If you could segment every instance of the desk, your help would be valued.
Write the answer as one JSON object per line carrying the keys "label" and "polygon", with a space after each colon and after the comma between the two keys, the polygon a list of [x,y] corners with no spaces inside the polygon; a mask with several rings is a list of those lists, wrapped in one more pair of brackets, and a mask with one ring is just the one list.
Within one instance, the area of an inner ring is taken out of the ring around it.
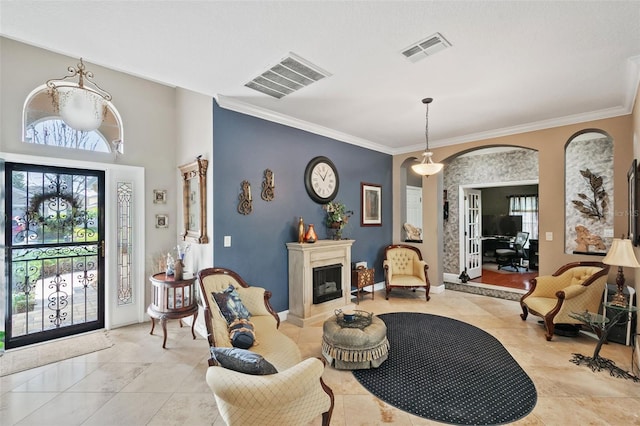
{"label": "desk", "polygon": [[514,240],[514,237],[500,236],[484,236],[481,238],[482,244],[482,248],[483,256],[494,258],[496,257],[495,252],[496,249],[507,249],[512,248],[512,244]]}
{"label": "desk", "polygon": [[[195,285],[196,277],[188,278],[181,280],[175,280],[173,276],[167,277],[165,273],[158,273],[149,278],[152,285],[152,303],[148,306],[147,313],[151,318],[152,322],[152,327],[150,333],[152,336],[155,326],[155,319],[159,319],[162,326],[164,339],[162,347],[166,348],[167,333],[166,324],[167,320],[172,319],[179,319],[193,315],[193,322],[191,328],[192,335],[194,340],[196,339],[194,328],[198,312],[198,307],[195,296]],[[182,321],[180,325],[182,328]]]}
{"label": "desk", "polygon": [[635,382],[640,382],[640,377],[637,377],[616,366],[612,360],[598,356],[603,343],[607,340],[607,336],[610,330],[624,319],[628,322],[628,316],[630,313],[637,312],[638,308],[631,306],[620,306],[609,303],[603,303],[605,307],[613,312],[612,318],[610,319],[603,315],[592,313],[586,311],[581,313],[570,313],[569,316],[583,322],[599,335],[599,339],[594,351],[593,356],[589,357],[581,354],[574,353],[571,362],[577,365],[584,364],[588,366],[594,371],[608,370],[612,376],[628,379],[632,379]]}

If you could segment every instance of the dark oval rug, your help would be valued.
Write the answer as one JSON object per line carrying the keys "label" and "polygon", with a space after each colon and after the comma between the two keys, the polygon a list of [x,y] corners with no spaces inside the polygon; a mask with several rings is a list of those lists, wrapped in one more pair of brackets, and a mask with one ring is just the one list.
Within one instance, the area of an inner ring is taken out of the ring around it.
{"label": "dark oval rug", "polygon": [[474,326],[451,318],[421,313],[400,312],[378,315],[387,325],[387,334],[390,345],[389,357],[378,369],[354,370],[353,374],[364,387],[380,399],[395,407],[421,417],[445,423],[461,425],[495,425],[509,423],[526,416],[536,405],[537,393],[533,382],[498,340],[486,332]]}

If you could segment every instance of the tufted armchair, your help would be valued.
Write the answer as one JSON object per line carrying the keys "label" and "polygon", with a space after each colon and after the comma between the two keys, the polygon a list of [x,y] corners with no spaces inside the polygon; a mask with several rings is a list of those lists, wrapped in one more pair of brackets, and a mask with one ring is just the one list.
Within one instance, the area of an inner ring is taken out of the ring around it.
{"label": "tufted armchair", "polygon": [[570,263],[563,266],[551,276],[540,276],[532,280],[529,292],[522,296],[520,303],[523,312],[520,316],[525,321],[529,312],[543,318],[546,331],[545,335],[547,342],[553,338],[555,324],[582,324],[580,321],[569,316],[570,313],[587,311],[597,313],[605,291],[607,278],[610,266],[599,262],[585,262]]}
{"label": "tufted armchair", "polygon": [[385,247],[385,258],[383,262],[383,266],[385,274],[386,299],[388,300],[389,294],[394,287],[401,288],[412,288],[415,292],[415,288],[424,287],[426,290],[426,301],[430,300],[429,292],[430,288],[430,284],[427,273],[428,265],[422,260],[422,256],[419,249],[409,245],[398,244]]}
{"label": "tufted armchair", "polygon": [[277,369],[277,374],[261,375],[247,374],[220,366],[212,356],[205,378],[214,394],[219,411],[227,425],[283,425],[306,424],[322,414],[322,425],[329,425],[334,403],[333,392],[322,380],[325,364],[320,358],[308,358],[303,360],[299,349],[293,340],[278,330],[280,322],[278,315],[272,308],[269,302],[272,293],[260,287],[250,287],[236,272],[222,268],[207,268],[197,273],[205,306],[204,313],[210,347],[232,347],[227,322],[218,308],[212,293],[217,293],[233,285],[251,315],[250,320],[255,327],[256,343],[249,350],[260,355]]}

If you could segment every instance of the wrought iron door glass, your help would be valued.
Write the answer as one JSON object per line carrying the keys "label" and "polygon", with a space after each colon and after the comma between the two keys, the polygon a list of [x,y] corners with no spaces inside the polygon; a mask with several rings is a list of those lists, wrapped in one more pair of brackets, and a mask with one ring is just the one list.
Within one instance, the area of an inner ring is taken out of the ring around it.
{"label": "wrought iron door glass", "polygon": [[7,211],[11,216],[6,232],[6,244],[9,250],[9,280],[8,293],[10,297],[5,324],[7,331],[7,347],[14,347],[99,328],[104,325],[103,252],[103,239],[104,172],[92,171],[8,163],[6,168],[7,196]]}

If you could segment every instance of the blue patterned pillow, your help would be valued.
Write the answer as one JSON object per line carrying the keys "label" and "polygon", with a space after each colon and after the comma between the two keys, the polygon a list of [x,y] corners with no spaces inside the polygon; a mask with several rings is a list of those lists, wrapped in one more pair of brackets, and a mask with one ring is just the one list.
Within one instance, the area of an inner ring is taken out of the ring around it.
{"label": "blue patterned pillow", "polygon": [[236,348],[214,347],[210,347],[211,357],[222,367],[247,374],[262,375],[277,374],[276,368],[259,354],[243,349]]}
{"label": "blue patterned pillow", "polygon": [[235,288],[230,283],[229,287],[222,292],[218,293],[213,292],[212,294],[222,314],[225,318],[228,324],[232,323],[237,319],[249,319],[251,315],[242,302]]}

